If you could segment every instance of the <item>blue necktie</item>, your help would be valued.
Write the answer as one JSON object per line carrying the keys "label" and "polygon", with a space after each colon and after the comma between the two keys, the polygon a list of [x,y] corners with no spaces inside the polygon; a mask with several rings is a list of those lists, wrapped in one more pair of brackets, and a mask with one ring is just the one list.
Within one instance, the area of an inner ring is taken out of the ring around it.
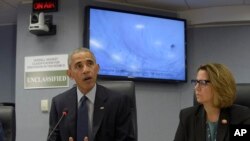
{"label": "blue necktie", "polygon": [[88,136],[88,109],[86,101],[87,103],[87,97],[85,96],[83,96],[80,101],[80,105],[78,109],[77,122],[77,141],[83,141],[84,137],[87,136]]}

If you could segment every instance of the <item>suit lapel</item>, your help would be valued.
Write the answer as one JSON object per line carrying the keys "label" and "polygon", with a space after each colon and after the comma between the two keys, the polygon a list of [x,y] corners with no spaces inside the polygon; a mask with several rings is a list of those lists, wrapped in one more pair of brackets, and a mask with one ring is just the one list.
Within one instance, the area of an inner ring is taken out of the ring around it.
{"label": "suit lapel", "polygon": [[108,96],[105,89],[99,85],[97,85],[96,95],[95,100],[94,108],[93,123],[93,127],[92,132],[93,140],[95,140],[95,137],[98,130],[99,129],[103,119],[104,114],[106,109],[105,104],[106,99],[107,101]]}
{"label": "suit lapel", "polygon": [[205,112],[203,108],[204,107],[200,107],[197,112],[196,114],[195,121],[195,132],[194,130],[195,134],[194,132],[195,136],[195,141],[202,141],[206,139],[206,123]]}
{"label": "suit lapel", "polygon": [[68,108],[68,112],[69,112],[66,118],[67,120],[66,119],[66,123],[68,127],[68,129],[67,127],[69,135],[75,137],[76,135],[76,124],[77,118],[76,120],[77,111],[76,113],[77,107],[77,91],[75,86],[68,94],[67,98],[65,102],[66,108]]}
{"label": "suit lapel", "polygon": [[[218,123],[218,128],[217,132],[218,130],[217,137],[217,141],[221,141],[228,140],[227,137],[227,136],[229,129],[229,120],[230,122],[229,110],[227,109],[222,109],[220,115],[220,117]],[[227,122],[226,124],[222,124],[222,120],[226,120]]]}

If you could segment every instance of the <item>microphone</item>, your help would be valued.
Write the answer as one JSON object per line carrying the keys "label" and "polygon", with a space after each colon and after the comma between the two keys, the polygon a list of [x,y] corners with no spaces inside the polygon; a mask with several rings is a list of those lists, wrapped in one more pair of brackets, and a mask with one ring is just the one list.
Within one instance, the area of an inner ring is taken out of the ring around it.
{"label": "microphone", "polygon": [[66,107],[63,111],[61,116],[59,120],[55,126],[51,131],[49,135],[48,136],[47,140],[49,140],[52,135],[53,134],[55,130],[58,126],[63,118],[66,116],[67,116],[68,112],[68,110]]}

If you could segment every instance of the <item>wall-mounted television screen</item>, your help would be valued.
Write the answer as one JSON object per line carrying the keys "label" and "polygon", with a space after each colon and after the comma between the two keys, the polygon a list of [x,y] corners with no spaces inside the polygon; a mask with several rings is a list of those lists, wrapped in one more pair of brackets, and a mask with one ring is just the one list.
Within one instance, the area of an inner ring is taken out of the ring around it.
{"label": "wall-mounted television screen", "polygon": [[95,54],[97,62],[100,66],[99,77],[103,78],[112,79],[146,80],[159,80],[181,82],[186,82],[186,58],[185,35],[185,31],[186,21],[183,19],[172,18],[156,15],[138,13],[104,8],[94,7],[86,7],[85,26],[85,40],[84,44]]}

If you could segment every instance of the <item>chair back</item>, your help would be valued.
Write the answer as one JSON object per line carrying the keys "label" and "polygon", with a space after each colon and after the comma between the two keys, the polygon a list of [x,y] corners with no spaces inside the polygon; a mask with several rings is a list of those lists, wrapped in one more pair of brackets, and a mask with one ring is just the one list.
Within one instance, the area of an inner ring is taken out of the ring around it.
{"label": "chair back", "polygon": [[15,141],[16,131],[16,127],[15,110],[15,104],[11,103],[0,103],[0,121],[2,124],[4,136],[4,141]]}
{"label": "chair back", "polygon": [[136,141],[137,141],[137,117],[136,102],[135,89],[135,85],[133,81],[98,81],[97,83],[115,92],[122,94],[128,95],[130,97],[131,101],[131,107],[133,127],[134,129]]}
{"label": "chair back", "polygon": [[241,83],[237,84],[237,91],[235,103],[236,104],[242,105],[250,108],[250,83]]}

